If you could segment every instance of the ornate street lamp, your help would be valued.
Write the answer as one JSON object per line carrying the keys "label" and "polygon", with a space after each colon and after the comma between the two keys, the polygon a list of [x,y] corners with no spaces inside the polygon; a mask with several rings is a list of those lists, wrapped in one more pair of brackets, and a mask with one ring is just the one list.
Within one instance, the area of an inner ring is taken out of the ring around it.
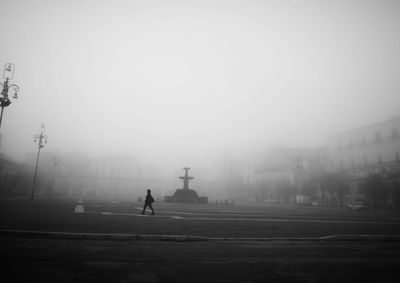
{"label": "ornate street lamp", "polygon": [[44,146],[43,142],[44,143],[47,143],[47,135],[45,135],[45,131],[44,124],[42,124],[41,127],[40,134],[35,136],[34,142],[37,142],[38,140],[38,152],[36,162],[34,177],[33,182],[32,190],[31,194],[30,199],[34,200],[34,192],[36,180],[38,164],[39,161],[40,151]]}
{"label": "ornate street lamp", "polygon": [[9,89],[11,88],[14,92],[13,98],[16,99],[18,98],[18,93],[19,89],[18,85],[14,84],[9,84],[9,82],[13,77],[15,65],[10,63],[6,63],[5,66],[3,74],[3,79],[5,79],[4,84],[0,83],[2,87],[2,89],[0,97],[0,105],[1,109],[0,120],[0,128],[1,126],[4,108],[10,105],[11,103],[8,94]]}

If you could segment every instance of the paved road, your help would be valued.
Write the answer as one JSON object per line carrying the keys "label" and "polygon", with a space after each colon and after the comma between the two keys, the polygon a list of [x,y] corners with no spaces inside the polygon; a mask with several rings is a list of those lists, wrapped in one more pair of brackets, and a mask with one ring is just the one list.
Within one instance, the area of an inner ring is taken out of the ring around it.
{"label": "paved road", "polygon": [[75,241],[67,240],[2,238],[0,242],[1,251],[0,259],[3,270],[2,276],[11,276],[13,282],[172,282],[400,282],[400,242],[377,241],[359,242],[336,241],[330,242],[283,241],[265,242],[216,242],[212,241],[202,242],[131,241],[113,241],[83,240]]}
{"label": "paved road", "polygon": [[[228,206],[206,205],[173,205],[156,203],[157,216],[140,216],[141,204],[83,201],[84,213],[74,213],[77,204],[76,200],[61,201],[57,200],[30,200],[9,201],[1,200],[0,205],[0,259],[5,275],[12,276],[14,282],[38,281],[45,282],[355,282],[400,282],[400,225],[398,213],[383,211],[351,212],[341,209],[287,206],[243,205]],[[78,240],[69,240],[80,238],[66,236],[55,239],[47,234],[64,232],[80,234],[84,233],[136,235],[168,235],[208,237],[207,241],[185,241],[146,237],[128,237],[116,239],[111,237],[82,237]],[[5,230],[40,231],[40,236],[18,232],[11,234]],[[330,235],[349,235],[346,237],[329,237],[322,241],[318,238]],[[245,242],[245,238],[255,238]]]}
{"label": "paved road", "polygon": [[141,204],[129,203],[83,201],[84,213],[74,213],[77,206],[76,200],[63,201],[55,200],[22,200],[13,202],[0,201],[0,229],[69,232],[102,233],[159,234],[186,235],[210,237],[318,237],[334,235],[400,235],[400,213],[391,211],[349,211],[345,209],[292,206],[263,205],[253,206],[238,205],[232,206],[202,205],[182,205],[155,203],[156,216],[141,216]]}

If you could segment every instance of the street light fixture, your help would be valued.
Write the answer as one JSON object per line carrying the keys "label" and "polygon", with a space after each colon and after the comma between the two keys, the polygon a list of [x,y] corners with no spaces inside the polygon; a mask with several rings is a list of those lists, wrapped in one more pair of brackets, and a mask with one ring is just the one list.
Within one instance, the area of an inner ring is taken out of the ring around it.
{"label": "street light fixture", "polygon": [[34,200],[34,192],[36,180],[38,164],[39,161],[40,151],[44,146],[43,142],[44,143],[47,143],[48,136],[46,134],[45,136],[45,131],[44,124],[41,125],[40,134],[35,136],[34,142],[37,142],[38,140],[38,152],[36,162],[34,177],[33,182],[32,190],[31,194],[30,199]]}
{"label": "street light fixture", "polygon": [[2,89],[0,97],[0,105],[1,109],[0,120],[0,128],[1,126],[4,108],[10,105],[11,103],[8,94],[9,89],[11,88],[14,92],[13,98],[16,99],[18,98],[18,93],[19,89],[18,85],[14,84],[9,84],[9,79],[10,81],[13,77],[15,65],[10,63],[6,63],[5,66],[3,74],[3,79],[5,79],[4,84],[0,83],[2,87]]}

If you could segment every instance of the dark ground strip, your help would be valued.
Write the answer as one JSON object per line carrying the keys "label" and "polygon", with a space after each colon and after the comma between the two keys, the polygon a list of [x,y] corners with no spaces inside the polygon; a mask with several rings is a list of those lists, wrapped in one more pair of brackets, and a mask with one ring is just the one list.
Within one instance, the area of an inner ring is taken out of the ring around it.
{"label": "dark ground strip", "polygon": [[306,241],[310,242],[315,241],[391,241],[400,241],[400,235],[333,235],[318,237],[262,237],[254,238],[248,237],[244,238],[226,237],[205,237],[189,235],[160,235],[138,234],[115,234],[93,233],[82,233],[60,232],[27,231],[21,230],[0,230],[0,237],[26,238],[39,239],[53,239],[76,240],[94,240],[131,241],[174,241],[178,242],[201,241]]}
{"label": "dark ground strip", "polygon": [[199,242],[131,241],[109,241],[87,240],[77,241],[46,239],[19,239],[3,237],[1,243],[0,263],[4,270],[2,275],[11,277],[13,282],[151,282],[356,282],[400,282],[400,242],[371,241],[353,242],[344,241],[314,242],[305,241],[299,242],[285,241],[263,242],[226,242],[204,241]]}

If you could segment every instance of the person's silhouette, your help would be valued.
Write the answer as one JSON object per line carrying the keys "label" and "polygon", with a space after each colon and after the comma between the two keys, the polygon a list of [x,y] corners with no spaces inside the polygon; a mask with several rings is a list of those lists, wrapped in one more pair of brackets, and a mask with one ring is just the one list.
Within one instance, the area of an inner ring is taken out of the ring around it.
{"label": "person's silhouette", "polygon": [[152,213],[153,216],[155,214],[154,210],[152,206],[152,204],[154,201],[154,199],[151,194],[151,190],[149,188],[147,191],[146,199],[145,197],[145,202],[142,213],[144,216],[145,212],[145,211],[147,207],[147,206],[151,209]]}

